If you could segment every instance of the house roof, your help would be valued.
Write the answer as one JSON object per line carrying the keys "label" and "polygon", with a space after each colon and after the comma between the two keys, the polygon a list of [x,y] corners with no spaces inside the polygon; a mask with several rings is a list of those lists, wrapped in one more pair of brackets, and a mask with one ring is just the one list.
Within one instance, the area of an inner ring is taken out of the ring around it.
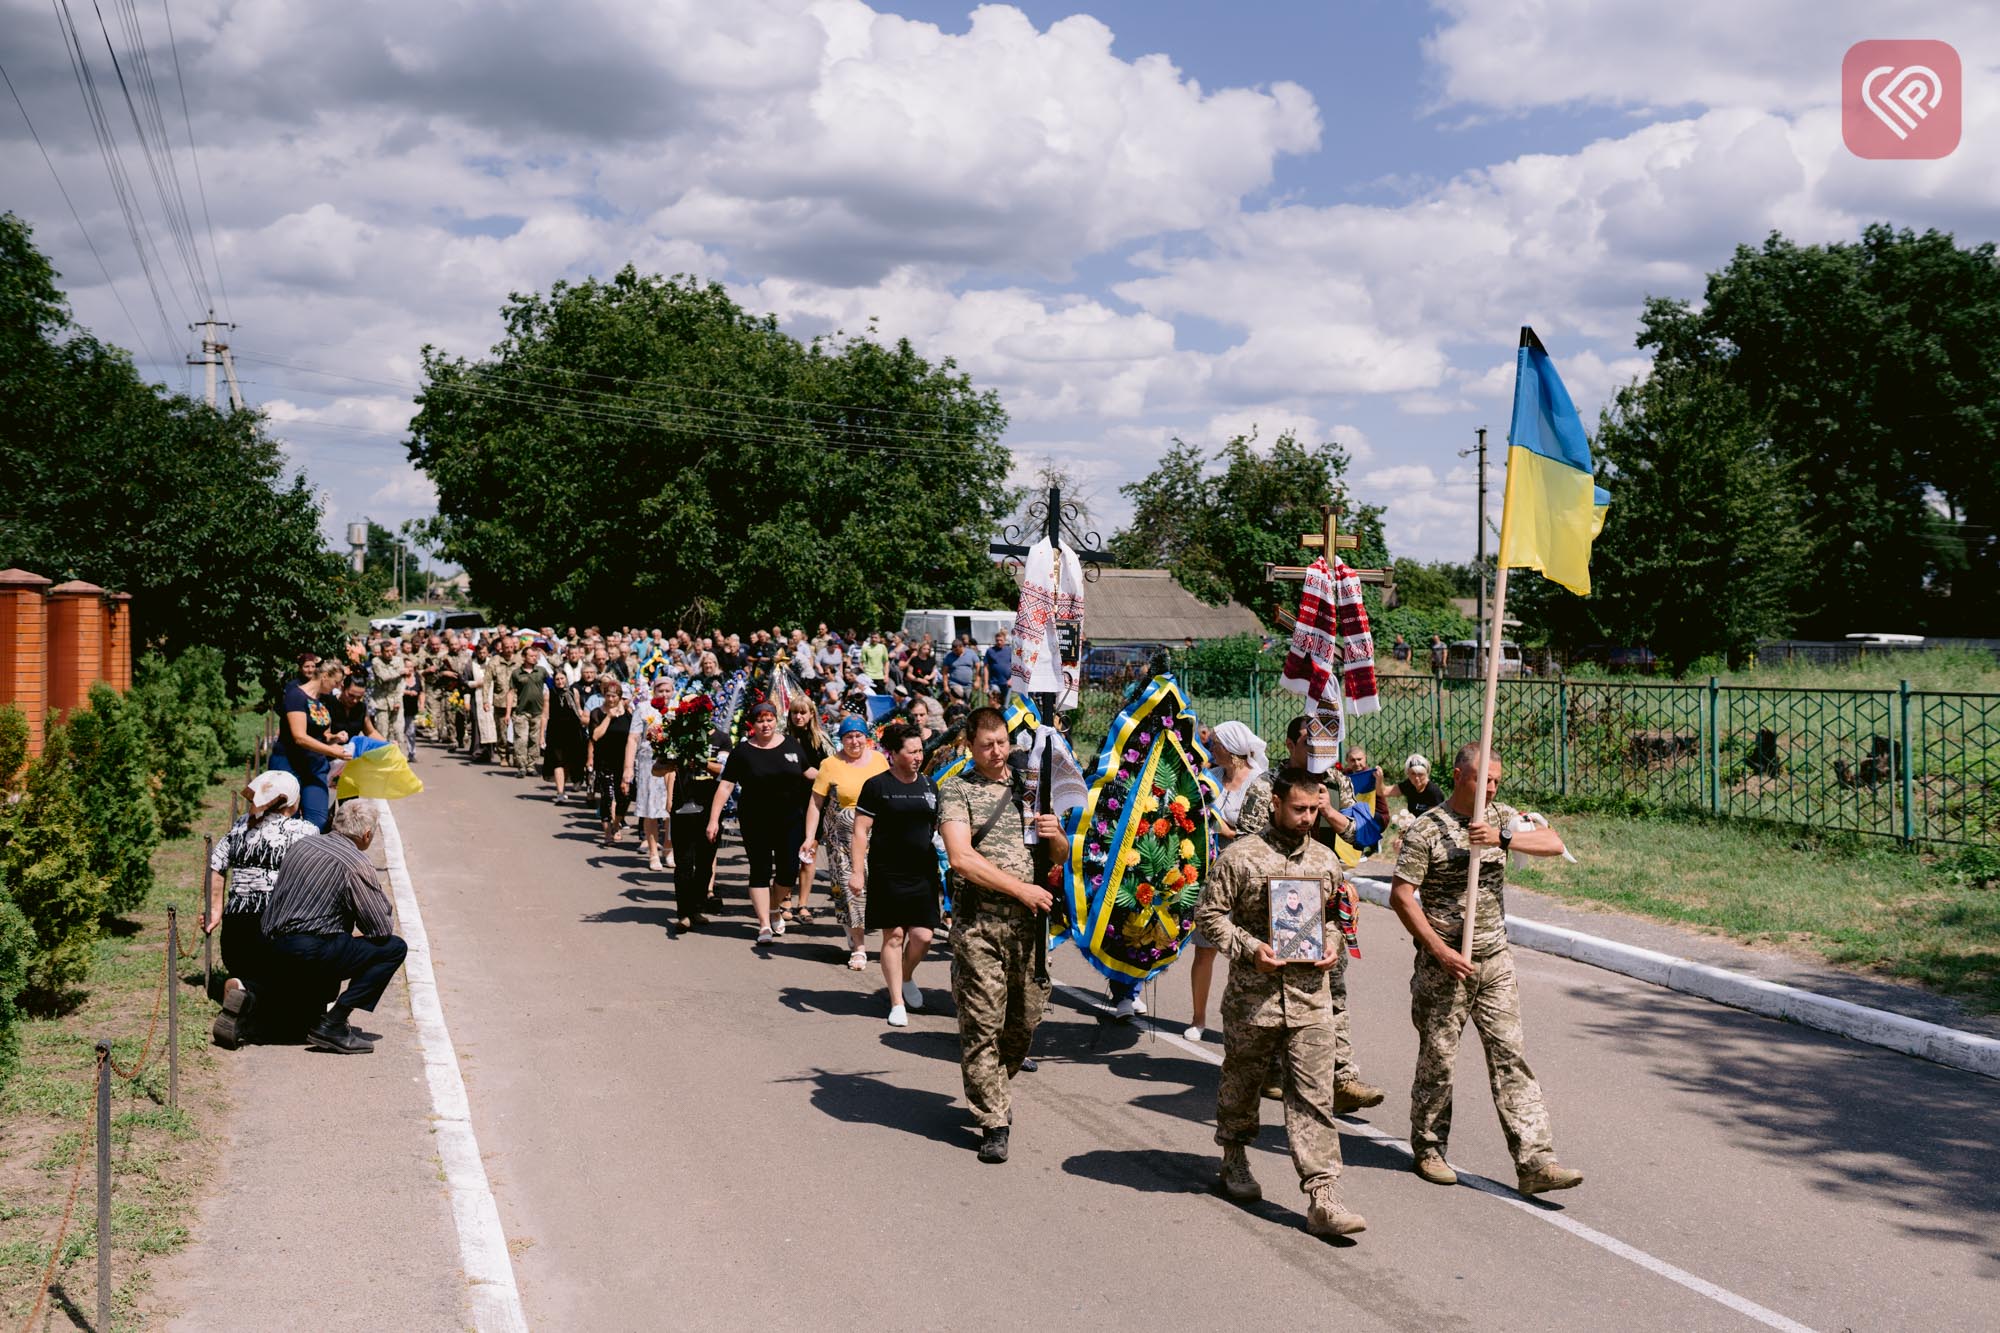
{"label": "house roof", "polygon": [[1187,637],[1203,640],[1224,638],[1241,633],[1261,633],[1263,628],[1254,612],[1233,601],[1211,607],[1177,584],[1168,571],[1105,568],[1085,592],[1084,634],[1094,645],[1139,642],[1177,643]]}

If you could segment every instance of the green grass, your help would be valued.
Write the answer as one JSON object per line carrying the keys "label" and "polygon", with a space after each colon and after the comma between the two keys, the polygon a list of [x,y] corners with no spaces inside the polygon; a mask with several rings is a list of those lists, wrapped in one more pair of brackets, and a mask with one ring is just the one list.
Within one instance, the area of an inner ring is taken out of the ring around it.
{"label": "green grass", "polygon": [[[107,1038],[118,1061],[129,1066],[139,1057],[162,976],[168,904],[179,908],[182,945],[196,953],[178,964],[180,1074],[178,1107],[169,1107],[164,1004],[149,1064],[135,1082],[114,1079],[112,1101],[112,1253],[114,1327],[139,1328],[155,1323],[146,1304],[151,1278],[148,1260],[185,1244],[194,1206],[214,1164],[213,1133],[222,1109],[221,1067],[207,1034],[216,1009],[200,991],[199,879],[203,833],[219,833],[227,823],[230,783],[210,787],[194,835],[163,844],[154,855],[157,884],[147,903],[99,939],[86,997],[69,1013],[30,1019],[23,1024],[21,1066],[0,1095],[0,1327],[17,1327],[35,1301],[69,1187],[72,1165],[94,1122],[94,1041]],[[86,1312],[96,1308],[95,1168],[87,1161],[55,1278],[69,1301]]]}
{"label": "green grass", "polygon": [[1916,982],[1985,1012],[2000,1012],[2000,892],[1956,871],[1957,861],[1910,854],[1891,845],[1857,839],[1813,839],[1796,831],[1737,823],[1605,815],[1571,815],[1557,821],[1579,862],[1543,861],[1509,875],[1515,883],[1561,898],[1588,902],[1668,922],[1709,928],[1746,942],[1796,949],[1841,966]]}

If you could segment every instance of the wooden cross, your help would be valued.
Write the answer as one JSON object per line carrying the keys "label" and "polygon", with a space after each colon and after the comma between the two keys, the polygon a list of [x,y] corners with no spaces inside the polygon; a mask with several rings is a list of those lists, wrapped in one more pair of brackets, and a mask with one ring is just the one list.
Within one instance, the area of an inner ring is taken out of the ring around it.
{"label": "wooden cross", "polygon": [[[1300,536],[1299,543],[1301,547],[1320,551],[1327,556],[1330,565],[1337,551],[1357,549],[1359,542],[1356,536],[1340,532],[1338,527],[1339,507],[1332,505],[1322,505],[1323,527],[1321,531]],[[1302,581],[1307,577],[1309,566],[1284,566],[1267,564],[1264,568],[1265,581]],[[1360,569],[1353,571],[1362,582],[1388,586],[1392,584],[1392,570]]]}

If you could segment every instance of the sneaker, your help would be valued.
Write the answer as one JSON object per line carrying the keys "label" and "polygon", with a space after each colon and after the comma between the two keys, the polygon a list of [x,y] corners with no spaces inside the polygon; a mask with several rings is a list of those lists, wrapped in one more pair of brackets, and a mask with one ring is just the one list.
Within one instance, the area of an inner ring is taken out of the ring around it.
{"label": "sneaker", "polygon": [[760,929],[755,941],[753,947],[765,947],[770,945],[775,937],[772,931],[768,926]]}
{"label": "sneaker", "polygon": [[1135,993],[1131,1001],[1133,1009],[1138,1015],[1146,1015],[1149,1011],[1142,995]]}
{"label": "sneaker", "polygon": [[978,1153],[978,1161],[987,1164],[1000,1164],[1008,1161],[1010,1132],[1008,1127],[998,1127],[985,1130]]}
{"label": "sneaker", "polygon": [[1191,1025],[1183,1032],[1184,1039],[1190,1042],[1199,1042],[1203,1039],[1204,1029],[1199,1025]]}
{"label": "sneaker", "polygon": [[1415,1155],[1413,1170],[1422,1178],[1431,1183],[1446,1186],[1455,1185],[1458,1181],[1457,1174],[1447,1163],[1441,1153],[1434,1149],[1427,1149]]}
{"label": "sneaker", "polygon": [[1334,1107],[1335,1113],[1345,1113],[1378,1105],[1383,1101],[1385,1095],[1383,1090],[1358,1079],[1351,1078],[1340,1082],[1335,1087]]}
{"label": "sneaker", "polygon": [[1019,1067],[1020,1072],[1036,1072],[1038,1069],[1038,1062],[1032,1057],[1024,1057]]}
{"label": "sneaker", "polygon": [[334,1019],[330,1011],[318,1020],[306,1033],[306,1043],[313,1048],[343,1054],[370,1053],[374,1048],[373,1042],[362,1036],[344,1021]]}
{"label": "sneaker", "polygon": [[1583,1173],[1563,1166],[1553,1158],[1549,1158],[1533,1166],[1522,1169],[1518,1174],[1518,1190],[1523,1194],[1532,1195],[1576,1187],[1583,1182]]}
{"label": "sneaker", "polygon": [[1248,1165],[1246,1148],[1240,1144],[1224,1145],[1217,1182],[1226,1196],[1240,1202],[1254,1202],[1262,1199],[1262,1189]]}
{"label": "sneaker", "polygon": [[1139,1011],[1135,999],[1128,995],[1118,1000],[1117,1004],[1114,1010],[1114,1016],[1121,1020],[1131,1020]]}
{"label": "sneaker", "polygon": [[782,937],[786,932],[786,920],[781,916],[773,917],[773,923],[771,929],[772,933],[776,936]]}
{"label": "sneaker", "polygon": [[911,1011],[922,1011],[924,1006],[923,992],[915,982],[906,980],[902,985],[901,989],[904,1007]]}
{"label": "sneaker", "polygon": [[1366,1222],[1362,1216],[1348,1211],[1340,1197],[1337,1185],[1328,1183],[1319,1185],[1311,1191],[1311,1201],[1307,1218],[1307,1230],[1315,1236],[1346,1236],[1365,1230]]}
{"label": "sneaker", "polygon": [[887,1020],[888,1025],[894,1027],[906,1027],[908,1023],[907,1010],[903,1004],[896,1004],[890,1009]]}

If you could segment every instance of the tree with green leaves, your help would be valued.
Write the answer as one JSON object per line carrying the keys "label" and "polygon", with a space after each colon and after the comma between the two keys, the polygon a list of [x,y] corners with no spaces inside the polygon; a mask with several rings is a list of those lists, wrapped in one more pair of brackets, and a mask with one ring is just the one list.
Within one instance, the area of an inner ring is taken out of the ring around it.
{"label": "tree with green leaves", "polygon": [[0,805],[0,894],[19,910],[33,932],[34,948],[28,962],[24,993],[32,1007],[49,1010],[67,1004],[88,972],[106,897],[106,881],[92,867],[89,829],[74,781],[67,726],[51,721],[41,756],[30,765],[23,795],[18,802]]}
{"label": "tree with green leaves", "polygon": [[1010,502],[1004,413],[994,392],[977,390],[951,360],[931,364],[904,340],[888,346],[867,335],[799,341],[739,307],[719,284],[641,275],[629,266],[608,281],[558,282],[546,293],[511,296],[502,311],[506,334],[487,360],[472,362],[428,348],[409,456],[436,484],[440,512],[428,534],[436,551],[471,574],[473,596],[504,620],[761,624],[822,620],[874,626],[895,621],[909,605],[1003,605],[1012,594],[985,547]]}
{"label": "tree with green leaves", "polygon": [[[1343,479],[1350,462],[1346,450],[1332,441],[1309,447],[1286,431],[1265,452],[1255,447],[1255,435],[1235,436],[1210,457],[1200,447],[1176,438],[1148,475],[1120,489],[1134,504],[1133,518],[1109,543],[1110,554],[1127,568],[1166,568],[1186,590],[1214,605],[1233,599],[1271,620],[1275,606],[1289,599],[1264,580],[1264,565],[1302,563],[1312,557],[1297,539],[1322,527],[1321,506],[1334,502],[1347,506],[1341,529],[1357,535],[1360,545],[1344,557],[1356,567],[1382,567],[1388,562],[1379,506],[1351,505]],[[1371,616],[1381,609],[1375,588],[1366,590]]]}
{"label": "tree with green leaves", "polygon": [[74,711],[68,719],[73,784],[90,837],[91,869],[106,882],[106,914],[124,913],[142,905],[153,884],[152,856],[161,834],[151,792],[151,750],[147,731],[138,706],[101,681],[91,687],[88,708]]}
{"label": "tree with green leaves", "polygon": [[141,381],[128,355],[73,327],[53,270],[18,217],[0,214],[0,517],[0,566],[27,567],[59,581],[78,578],[133,594],[134,643],[174,652],[197,643],[221,647],[233,687],[271,678],[300,647],[336,643],[355,594],[344,564],[323,545],[318,502],[302,475],[287,476],[283,457],[256,412],[223,412]]}
{"label": "tree with green leaves", "polygon": [[[1800,245],[1774,233],[1759,250],[1741,245],[1725,268],[1710,275],[1702,307],[1655,298],[1646,304],[1639,341],[1671,384],[1612,428],[1625,431],[1623,477],[1651,413],[1686,426],[1699,420],[1764,453],[1748,467],[1761,480],[1766,462],[1783,470],[1757,493],[1781,504],[1802,545],[1800,576],[1786,592],[1786,616],[1750,611],[1749,620],[1814,636],[1869,630],[1984,631],[2000,608],[2000,269],[1992,243],[1961,249],[1948,233],[1899,231],[1877,223],[1855,243]],[[1745,481],[1738,469],[1702,478],[1704,521],[1731,512],[1724,489]],[[1732,534],[1736,561],[1766,562],[1768,524]],[[1620,480],[1611,515],[1629,501]]]}

